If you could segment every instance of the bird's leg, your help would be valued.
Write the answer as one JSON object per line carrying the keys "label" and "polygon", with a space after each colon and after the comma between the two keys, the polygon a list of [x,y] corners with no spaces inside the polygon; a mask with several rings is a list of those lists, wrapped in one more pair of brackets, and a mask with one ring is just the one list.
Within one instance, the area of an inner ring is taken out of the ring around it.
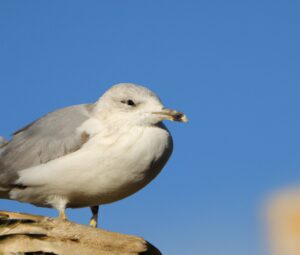
{"label": "bird's leg", "polygon": [[58,219],[61,220],[66,221],[67,219],[65,212],[66,208],[66,207],[68,200],[62,196],[54,195],[51,196],[50,195],[47,201],[49,204],[59,212],[59,216]]}
{"label": "bird's leg", "polygon": [[65,212],[64,208],[63,210],[59,210],[59,217],[57,217],[61,220],[66,221],[67,219],[67,217],[65,213]]}
{"label": "bird's leg", "polygon": [[99,206],[94,206],[90,207],[91,210],[93,215],[92,216],[90,221],[89,224],[92,227],[97,228],[98,222],[98,216]]}

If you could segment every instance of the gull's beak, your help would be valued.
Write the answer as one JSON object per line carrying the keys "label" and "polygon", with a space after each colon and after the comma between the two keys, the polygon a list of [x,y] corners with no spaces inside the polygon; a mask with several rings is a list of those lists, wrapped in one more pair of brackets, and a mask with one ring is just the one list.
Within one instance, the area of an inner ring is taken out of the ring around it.
{"label": "gull's beak", "polygon": [[162,120],[168,120],[182,122],[188,122],[188,119],[184,113],[176,111],[177,110],[165,109],[165,108],[161,111],[157,112],[153,112],[153,114],[161,115],[160,116]]}

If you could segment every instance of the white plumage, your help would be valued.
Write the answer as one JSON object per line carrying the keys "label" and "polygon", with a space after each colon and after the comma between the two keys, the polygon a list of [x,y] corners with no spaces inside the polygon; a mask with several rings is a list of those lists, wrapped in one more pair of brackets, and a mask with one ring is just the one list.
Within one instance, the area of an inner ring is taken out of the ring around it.
{"label": "white plumage", "polygon": [[[161,121],[165,119],[187,121],[185,115],[176,111],[165,109],[157,96],[146,88],[132,84],[119,84],[114,86],[109,90],[94,104],[82,105],[65,108],[49,114],[15,133],[13,139],[4,145],[0,151],[0,197],[31,203],[40,206],[56,208],[64,219],[64,211],[66,207],[95,207],[99,205],[116,201],[129,196],[145,186],[160,172],[172,153],[172,137]],[[96,225],[94,215],[92,225]],[[94,208],[94,214],[99,211]]]}

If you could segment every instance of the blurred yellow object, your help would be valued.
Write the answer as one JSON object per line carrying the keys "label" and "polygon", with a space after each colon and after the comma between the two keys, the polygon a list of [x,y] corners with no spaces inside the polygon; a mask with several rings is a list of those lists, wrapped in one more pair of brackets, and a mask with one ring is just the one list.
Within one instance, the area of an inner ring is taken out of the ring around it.
{"label": "blurred yellow object", "polygon": [[267,225],[268,229],[267,231],[272,255],[300,255],[300,188],[295,188],[293,189],[285,190],[277,193],[268,201],[267,210]]}

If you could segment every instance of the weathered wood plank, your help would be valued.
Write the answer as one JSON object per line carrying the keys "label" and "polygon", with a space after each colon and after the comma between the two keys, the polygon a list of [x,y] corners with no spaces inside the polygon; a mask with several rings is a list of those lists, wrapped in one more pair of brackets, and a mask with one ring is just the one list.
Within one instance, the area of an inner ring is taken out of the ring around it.
{"label": "weathered wood plank", "polygon": [[92,228],[88,226],[80,225],[72,222],[64,221],[57,219],[27,214],[3,211],[0,211],[0,254],[12,254],[41,255],[45,254],[50,255],[56,254],[61,255],[83,255],[136,255],[140,254],[147,255],[160,255],[161,253],[149,243],[143,239],[139,237],[106,231],[101,229]]}

